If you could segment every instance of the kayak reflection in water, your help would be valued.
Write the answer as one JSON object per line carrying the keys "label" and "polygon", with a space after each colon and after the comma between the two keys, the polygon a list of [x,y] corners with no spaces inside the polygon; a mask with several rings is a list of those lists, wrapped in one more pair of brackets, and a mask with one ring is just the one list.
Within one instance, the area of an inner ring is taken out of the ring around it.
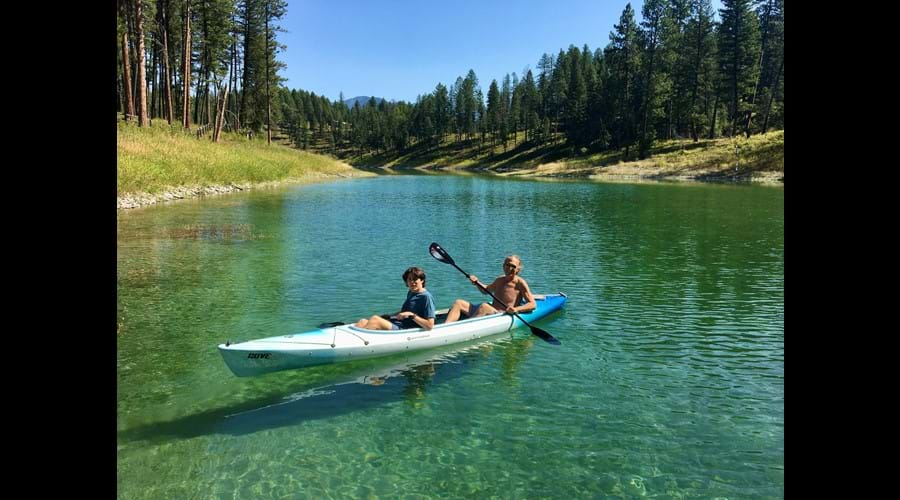
{"label": "kayak reflection in water", "polygon": [[367,319],[360,319],[354,326],[372,330],[395,330],[417,328],[423,328],[430,331],[435,325],[436,308],[434,298],[425,288],[426,276],[424,271],[417,267],[409,267],[402,276],[409,289],[406,299],[401,308],[400,312],[390,315],[386,318],[378,315],[374,315]]}

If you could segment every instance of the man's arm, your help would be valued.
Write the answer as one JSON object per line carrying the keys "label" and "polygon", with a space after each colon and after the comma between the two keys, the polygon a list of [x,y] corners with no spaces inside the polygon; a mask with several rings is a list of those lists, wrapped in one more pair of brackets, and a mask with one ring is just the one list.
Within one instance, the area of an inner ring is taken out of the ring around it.
{"label": "man's arm", "polygon": [[525,279],[519,278],[519,283],[517,287],[520,291],[520,295],[527,303],[514,307],[515,312],[532,312],[536,307],[535,299]]}
{"label": "man's arm", "polygon": [[477,276],[473,275],[470,275],[469,279],[479,290],[483,294],[488,294],[488,290],[492,291],[492,292],[496,290],[495,284],[493,283],[489,285],[485,285],[478,280]]}

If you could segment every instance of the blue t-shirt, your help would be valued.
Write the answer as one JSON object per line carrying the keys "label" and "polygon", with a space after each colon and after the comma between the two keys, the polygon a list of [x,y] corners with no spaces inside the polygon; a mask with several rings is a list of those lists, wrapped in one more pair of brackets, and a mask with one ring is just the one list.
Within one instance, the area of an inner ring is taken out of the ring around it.
{"label": "blue t-shirt", "polygon": [[[416,293],[408,291],[406,299],[401,309],[401,312],[412,312],[419,316],[427,319],[436,317],[436,309],[433,296],[426,290],[420,293]],[[411,318],[405,318],[399,324],[401,329],[419,328],[420,326]],[[392,322],[397,323],[397,320],[392,320]]]}

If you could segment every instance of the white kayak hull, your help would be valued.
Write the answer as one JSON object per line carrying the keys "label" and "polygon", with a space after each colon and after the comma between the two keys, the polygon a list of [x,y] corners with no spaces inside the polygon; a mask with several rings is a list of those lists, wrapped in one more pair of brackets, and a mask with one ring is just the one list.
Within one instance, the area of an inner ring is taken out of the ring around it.
{"label": "white kayak hull", "polygon": [[[234,374],[241,377],[252,376],[277,371],[377,357],[453,344],[508,331],[523,325],[521,320],[506,314],[497,314],[489,316],[462,320],[449,324],[439,324],[429,331],[421,328],[389,331],[366,330],[349,325],[320,329],[298,334],[266,338],[233,344],[220,344],[218,348],[225,362]],[[530,323],[540,319],[562,308],[566,301],[566,294],[559,293],[539,297],[536,301],[537,309],[521,316]]]}

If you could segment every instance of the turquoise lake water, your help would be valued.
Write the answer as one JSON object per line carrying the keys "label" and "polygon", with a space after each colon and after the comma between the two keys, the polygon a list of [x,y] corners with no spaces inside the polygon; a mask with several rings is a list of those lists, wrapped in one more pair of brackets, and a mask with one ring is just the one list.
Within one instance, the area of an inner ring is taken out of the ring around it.
{"label": "turquoise lake water", "polygon": [[[117,489],[119,498],[782,498],[784,494],[784,188],[709,184],[623,184],[518,181],[478,177],[417,175],[382,177],[257,191],[118,212],[117,327]],[[454,299],[481,300],[462,274],[427,254],[431,241],[439,242],[462,268],[486,281],[500,274],[503,257],[514,252],[523,259],[523,275],[535,293],[565,292],[570,298],[564,311],[535,324],[561,340],[560,347],[545,343],[523,328],[464,346],[239,379],[228,370],[217,351],[216,344],[307,331],[322,322],[345,321],[398,310],[407,292],[400,275],[409,265],[421,266],[439,308],[448,308]]]}

